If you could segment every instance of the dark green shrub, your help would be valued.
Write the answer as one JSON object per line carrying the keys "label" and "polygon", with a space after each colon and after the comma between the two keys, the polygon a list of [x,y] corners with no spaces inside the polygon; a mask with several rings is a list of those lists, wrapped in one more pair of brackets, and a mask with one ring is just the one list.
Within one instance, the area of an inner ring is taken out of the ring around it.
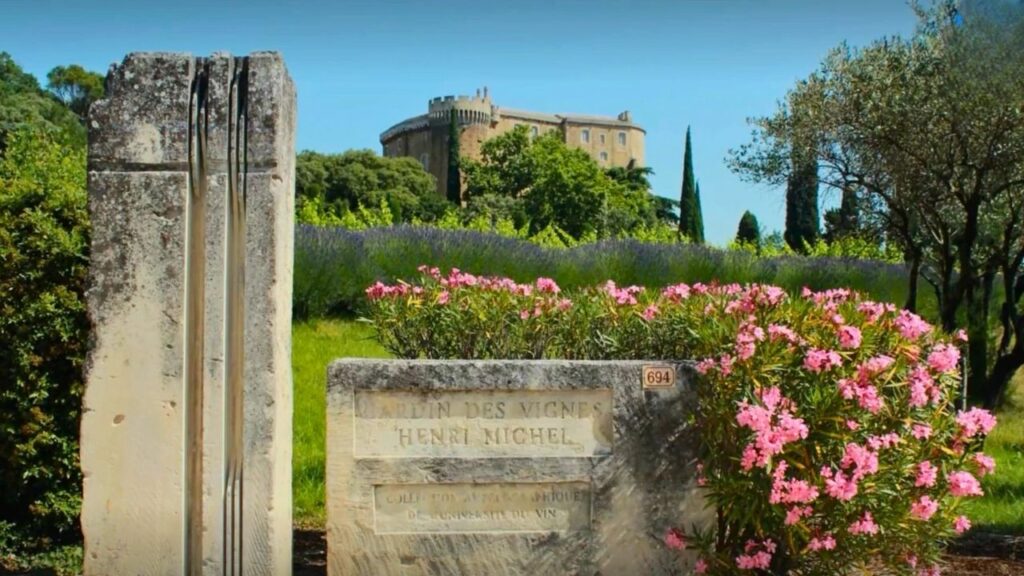
{"label": "dark green shrub", "polygon": [[26,551],[78,539],[80,483],[78,452],[82,362],[87,345],[88,327],[83,296],[88,268],[88,226],[85,150],[61,145],[42,133],[22,131],[10,134],[0,165],[0,463],[0,525],[9,536],[8,541]]}

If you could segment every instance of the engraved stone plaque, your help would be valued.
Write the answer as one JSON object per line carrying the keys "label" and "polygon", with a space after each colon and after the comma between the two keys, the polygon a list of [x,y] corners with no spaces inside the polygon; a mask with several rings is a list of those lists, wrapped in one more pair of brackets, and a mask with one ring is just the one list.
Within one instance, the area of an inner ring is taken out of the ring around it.
{"label": "engraved stone plaque", "polygon": [[[457,575],[518,576],[563,575],[675,575],[690,571],[696,558],[691,553],[667,549],[662,540],[668,527],[703,525],[709,520],[695,477],[697,441],[690,423],[695,401],[690,364],[677,362],[358,360],[335,361],[328,373],[326,498],[327,504],[328,574],[379,576]],[[650,377],[653,387],[637,384]]]}
{"label": "engraved stone plaque", "polygon": [[591,496],[589,484],[581,482],[543,482],[539,483],[445,484],[380,485],[374,489],[375,530],[377,534],[420,533],[488,533],[561,532],[590,529]]}
{"label": "engraved stone plaque", "polygon": [[355,414],[354,453],[357,458],[386,458],[441,457],[464,458],[539,457],[587,457],[610,453],[612,441],[612,391],[608,389],[591,390],[501,391],[452,391],[430,392],[393,391],[356,391],[355,396]]}

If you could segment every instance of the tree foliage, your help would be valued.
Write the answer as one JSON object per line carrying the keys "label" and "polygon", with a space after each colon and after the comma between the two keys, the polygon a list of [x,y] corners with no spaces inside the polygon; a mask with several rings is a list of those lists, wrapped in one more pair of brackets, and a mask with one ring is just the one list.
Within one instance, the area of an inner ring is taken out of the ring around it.
{"label": "tree foliage", "polygon": [[695,187],[695,201],[694,203],[696,208],[695,213],[696,222],[694,227],[693,236],[695,242],[703,244],[705,241],[705,233],[702,209],[700,184],[698,180]]}
{"label": "tree foliage", "polygon": [[818,189],[817,162],[809,155],[798,151],[793,154],[793,162],[786,189],[786,218],[784,236],[787,243],[793,250],[803,253],[808,245],[814,244],[819,236]]}
{"label": "tree foliage", "polygon": [[81,490],[77,447],[82,386],[80,371],[88,339],[88,327],[83,296],[87,280],[89,230],[86,194],[85,149],[60,143],[45,133],[26,130],[8,134],[7,147],[0,159],[0,298],[0,462],[0,536],[14,524],[21,549],[31,549],[48,541],[72,541],[78,538],[78,510]]}
{"label": "tree foliage", "polygon": [[304,206],[314,205],[327,221],[332,217],[338,218],[361,207],[378,207],[385,200],[397,222],[404,222],[416,218],[429,222],[440,216],[451,205],[436,192],[435,179],[414,159],[405,157],[395,158],[382,157],[370,150],[350,150],[340,154],[325,154],[309,151],[298,153],[296,165],[296,183],[297,209],[301,214]]}
{"label": "tree foliage", "polygon": [[736,242],[742,244],[751,245],[755,247],[759,247],[761,242],[761,230],[756,216],[749,211],[745,211],[740,219],[736,236]]}
{"label": "tree foliage", "polygon": [[86,136],[85,128],[77,116],[66,107],[56,97],[42,89],[34,76],[23,71],[7,52],[0,52],[0,152],[3,151],[8,134],[15,131],[26,129],[45,132],[52,138],[71,145],[84,147]]}
{"label": "tree foliage", "polygon": [[700,205],[696,187],[693,165],[690,128],[688,127],[686,132],[684,154],[683,177],[679,205],[680,212],[679,217],[679,232],[694,242],[703,242],[702,218],[700,212]]}
{"label": "tree foliage", "polygon": [[[991,19],[981,16],[950,19],[948,2],[919,9],[920,27],[912,38],[887,38],[856,51],[844,45],[830,52],[816,73],[796,85],[775,115],[755,120],[754,141],[733,153],[733,167],[751,180],[782,183],[793,175],[788,161],[795,150],[807,146],[818,166],[822,184],[837,190],[853,189],[867,197],[887,240],[901,247],[911,271],[909,307],[916,304],[918,277],[930,284],[938,300],[942,328],[949,330],[965,325],[969,333],[970,390],[990,405],[998,401],[1016,369],[1024,364],[1024,315],[1021,298],[1024,251],[1024,19],[1020,15]],[[990,332],[998,334],[998,342],[990,342]]]}
{"label": "tree foliage", "polygon": [[652,173],[649,169],[633,166],[605,171],[584,151],[566,146],[556,131],[531,139],[526,126],[519,126],[510,131],[483,142],[480,161],[462,160],[469,206],[483,207],[485,198],[488,205],[497,206],[496,198],[511,199],[502,206],[503,216],[512,216],[518,223],[521,216],[527,217],[531,236],[549,227],[554,227],[577,239],[588,237],[613,237],[639,228],[652,227],[657,221],[647,176]]}
{"label": "tree foliage", "polygon": [[104,76],[87,70],[76,64],[66,66],[58,66],[52,69],[47,75],[47,88],[84,122],[91,103],[104,97],[105,91]]}

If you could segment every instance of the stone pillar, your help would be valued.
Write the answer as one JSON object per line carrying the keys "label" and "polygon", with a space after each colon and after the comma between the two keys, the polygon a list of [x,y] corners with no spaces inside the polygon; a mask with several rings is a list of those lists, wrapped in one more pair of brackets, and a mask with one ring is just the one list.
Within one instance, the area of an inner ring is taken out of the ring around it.
{"label": "stone pillar", "polygon": [[108,74],[108,99],[93,104],[89,120],[89,206],[93,227],[91,279],[87,300],[94,331],[87,365],[81,440],[83,491],[84,574],[291,574],[291,388],[290,341],[293,236],[295,92],[281,57],[272,53],[256,53],[241,59],[221,54],[199,59],[183,54],[131,54]]}

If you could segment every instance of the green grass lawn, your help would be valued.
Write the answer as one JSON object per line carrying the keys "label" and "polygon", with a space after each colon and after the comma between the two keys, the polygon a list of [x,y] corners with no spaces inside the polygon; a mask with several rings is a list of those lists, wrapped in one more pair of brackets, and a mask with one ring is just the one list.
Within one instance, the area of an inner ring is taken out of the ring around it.
{"label": "green grass lawn", "polygon": [[[325,519],[324,503],[325,483],[325,414],[326,366],[335,359],[345,357],[388,357],[389,353],[374,340],[372,327],[349,320],[318,320],[293,326],[293,368],[295,392],[293,478],[294,515],[297,524],[312,527],[323,527]],[[1024,534],[1024,374],[1019,374],[1013,387],[1014,392],[1004,408],[997,415],[1000,422],[986,442],[985,451],[997,460],[996,473],[983,480],[986,497],[966,503],[966,510],[975,527],[985,531]]]}
{"label": "green grass lawn", "polygon": [[294,519],[297,524],[313,527],[323,527],[325,520],[324,498],[325,492],[325,471],[326,369],[331,360],[346,357],[386,357],[390,355],[374,340],[371,326],[353,321],[320,320],[294,324],[293,329],[293,353],[292,357],[294,384],[293,495]]}

